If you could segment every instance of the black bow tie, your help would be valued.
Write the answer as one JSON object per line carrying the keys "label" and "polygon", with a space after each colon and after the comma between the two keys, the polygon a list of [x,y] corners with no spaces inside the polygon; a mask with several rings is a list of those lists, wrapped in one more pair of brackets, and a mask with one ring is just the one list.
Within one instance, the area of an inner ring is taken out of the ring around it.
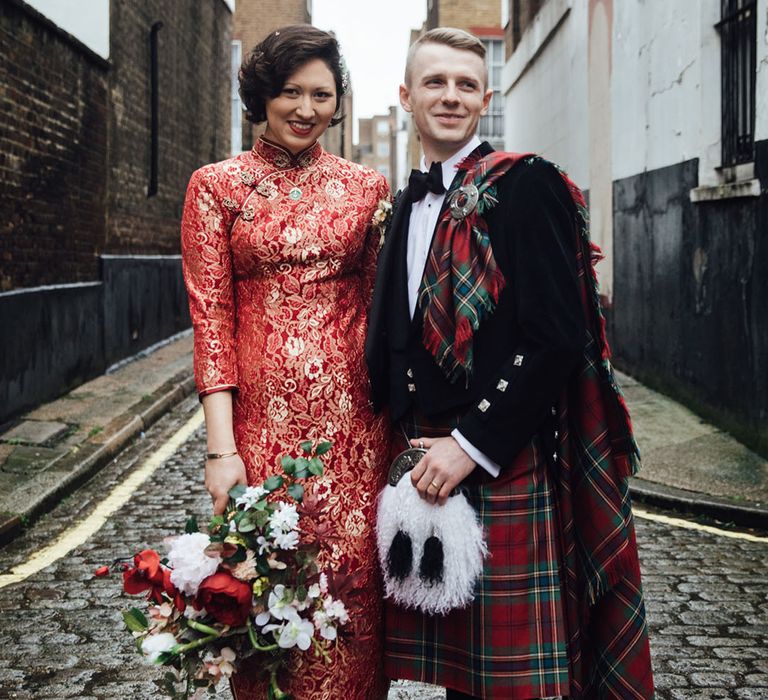
{"label": "black bow tie", "polygon": [[429,191],[435,194],[442,194],[446,191],[443,184],[442,163],[435,161],[431,166],[428,173],[416,169],[412,170],[408,180],[409,195],[412,202],[420,201],[426,194]]}

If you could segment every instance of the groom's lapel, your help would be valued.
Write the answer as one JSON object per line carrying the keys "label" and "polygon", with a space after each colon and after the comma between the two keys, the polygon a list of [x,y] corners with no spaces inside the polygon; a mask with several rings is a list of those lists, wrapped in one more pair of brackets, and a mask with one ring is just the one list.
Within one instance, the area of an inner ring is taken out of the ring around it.
{"label": "groom's lapel", "polygon": [[411,209],[411,203],[407,187],[396,196],[391,220],[385,235],[384,245],[378,258],[376,279],[369,318],[369,325],[366,343],[366,354],[371,370],[374,371],[380,366],[376,359],[383,352],[388,352],[387,341],[387,325],[388,307],[402,290],[395,289],[393,276],[397,269],[397,256],[402,246],[403,238],[407,232]]}

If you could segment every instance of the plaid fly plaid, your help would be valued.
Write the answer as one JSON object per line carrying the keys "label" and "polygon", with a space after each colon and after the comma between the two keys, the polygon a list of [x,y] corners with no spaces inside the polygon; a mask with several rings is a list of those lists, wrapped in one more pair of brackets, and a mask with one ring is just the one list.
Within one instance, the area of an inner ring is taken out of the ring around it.
{"label": "plaid fly plaid", "polygon": [[[494,483],[476,485],[473,502],[489,532],[490,557],[474,603],[464,616],[453,613],[439,620],[388,606],[386,669],[391,676],[442,684],[482,698],[531,698],[562,694],[573,700],[600,700],[607,698],[650,700],[654,692],[645,610],[627,479],[638,470],[639,457],[627,409],[612,373],[594,266],[601,254],[589,240],[587,209],[581,191],[560,171],[576,206],[574,225],[580,294],[588,331],[582,361],[565,388],[557,406],[558,465],[550,474],[532,442]],[[437,289],[453,273],[431,253],[426,270],[432,269],[428,283]],[[456,327],[438,306],[441,315],[432,329],[449,329],[438,339],[451,345],[450,331]],[[528,155],[489,154],[496,166],[503,162],[506,171]],[[516,557],[526,545],[533,548],[524,567]],[[506,492],[502,485],[514,479],[525,479]],[[542,630],[533,625],[532,615],[542,615]],[[444,288],[429,297],[445,299]],[[528,631],[521,635],[514,633],[518,624]],[[460,370],[461,362],[454,356],[452,367]],[[567,655],[562,656],[563,634]],[[445,358],[451,354],[441,345]]]}

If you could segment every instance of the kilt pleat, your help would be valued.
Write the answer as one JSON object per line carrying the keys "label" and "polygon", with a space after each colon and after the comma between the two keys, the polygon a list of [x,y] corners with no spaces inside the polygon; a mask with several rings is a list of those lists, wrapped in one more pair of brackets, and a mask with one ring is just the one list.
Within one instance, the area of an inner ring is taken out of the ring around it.
{"label": "kilt pleat", "polygon": [[[386,602],[385,610],[385,670],[390,677],[436,684],[482,698],[511,700],[568,695],[569,671],[556,500],[549,469],[535,438],[498,479],[486,478],[479,466],[463,488],[484,526],[490,555],[486,561],[483,574],[476,585],[475,599],[469,607],[440,616],[430,616]],[[434,429],[421,434],[435,435]]]}

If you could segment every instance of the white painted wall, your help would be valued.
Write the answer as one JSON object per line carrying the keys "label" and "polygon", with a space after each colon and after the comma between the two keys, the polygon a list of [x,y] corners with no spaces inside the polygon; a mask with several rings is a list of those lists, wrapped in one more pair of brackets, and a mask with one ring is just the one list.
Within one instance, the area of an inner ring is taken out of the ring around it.
{"label": "white painted wall", "polygon": [[619,179],[647,170],[653,170],[694,158],[704,158],[710,171],[720,161],[720,41],[714,26],[719,19],[719,0],[648,0],[643,3],[617,1],[614,5],[614,37],[612,99],[614,124],[613,135],[613,178]]}
{"label": "white painted wall", "polygon": [[24,0],[31,6],[65,31],[71,34],[97,54],[105,58],[109,58],[109,0],[89,0],[85,3],[81,0]]}
{"label": "white painted wall", "polygon": [[534,23],[526,32],[520,45],[505,66],[502,79],[502,91],[505,96],[505,149],[518,152],[534,151],[561,165],[581,188],[589,188],[587,41],[588,8],[586,0],[549,0],[538,14]]}
{"label": "white painted wall", "polygon": [[756,100],[756,119],[755,136],[756,140],[763,140],[768,139],[768,0],[757,0],[758,12],[757,18],[758,28],[757,55]]}

